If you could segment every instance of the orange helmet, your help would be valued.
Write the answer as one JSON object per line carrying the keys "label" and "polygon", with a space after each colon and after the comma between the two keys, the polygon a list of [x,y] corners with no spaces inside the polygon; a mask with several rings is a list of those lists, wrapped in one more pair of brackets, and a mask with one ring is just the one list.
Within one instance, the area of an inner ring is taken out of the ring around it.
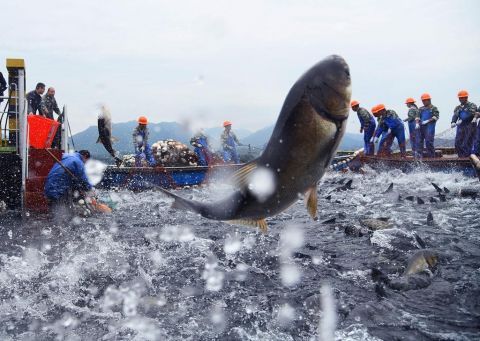
{"label": "orange helmet", "polygon": [[360,104],[358,101],[354,100],[351,102],[351,107],[353,108],[355,106]]}
{"label": "orange helmet", "polygon": [[148,121],[146,117],[144,116],[140,116],[138,119],[138,123],[143,125],[147,125],[148,123]]}
{"label": "orange helmet", "polygon": [[416,102],[413,98],[409,97],[411,98],[407,98],[405,104],[412,104]]}
{"label": "orange helmet", "polygon": [[421,95],[421,99],[424,100],[431,100],[431,98],[430,94],[426,93],[425,93]]}
{"label": "orange helmet", "polygon": [[223,123],[223,127],[231,126],[233,124],[229,121],[224,121]]}
{"label": "orange helmet", "polygon": [[372,108],[372,112],[374,115],[374,116],[378,117],[380,115],[375,115],[378,114],[381,110],[385,109],[385,108],[384,104],[379,104],[377,105]]}
{"label": "orange helmet", "polygon": [[458,98],[462,98],[467,97],[469,96],[468,92],[466,90],[462,90],[458,92]]}

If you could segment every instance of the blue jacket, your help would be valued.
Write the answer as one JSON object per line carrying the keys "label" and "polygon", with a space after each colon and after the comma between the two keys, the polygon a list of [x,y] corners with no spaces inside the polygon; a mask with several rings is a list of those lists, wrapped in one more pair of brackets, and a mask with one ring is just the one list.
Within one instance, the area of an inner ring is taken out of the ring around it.
{"label": "blue jacket", "polygon": [[61,163],[75,175],[76,179],[73,179],[71,175],[59,164],[57,163],[53,166],[48,175],[46,180],[44,192],[45,196],[50,199],[58,199],[70,190],[88,190],[92,188],[92,186],[89,182],[85,172],[84,163],[79,153],[75,152],[76,153],[65,153],[62,158]]}

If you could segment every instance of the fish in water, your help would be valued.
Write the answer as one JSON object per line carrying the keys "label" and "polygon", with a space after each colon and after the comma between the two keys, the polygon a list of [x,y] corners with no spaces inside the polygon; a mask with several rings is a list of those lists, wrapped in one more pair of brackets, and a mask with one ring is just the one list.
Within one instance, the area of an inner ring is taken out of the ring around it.
{"label": "fish in water", "polygon": [[406,276],[416,274],[428,270],[432,271],[436,266],[438,262],[438,255],[434,251],[430,250],[421,250],[414,254],[411,258],[403,275]]}
{"label": "fish in water", "polygon": [[478,191],[474,189],[470,188],[464,188],[460,190],[460,196],[463,197],[469,197],[475,199],[478,195]]}
{"label": "fish in water", "polygon": [[388,193],[393,191],[393,184],[392,182],[384,193]]}
{"label": "fish in water", "polygon": [[117,139],[112,136],[112,127],[111,116],[110,112],[106,107],[102,105],[101,108],[101,112],[98,117],[98,130],[99,136],[96,143],[102,143],[105,148],[110,155],[115,159],[117,166],[121,165],[122,161],[116,154],[111,144]]}
{"label": "fish in water", "polygon": [[406,200],[411,201],[413,202],[415,198],[414,196],[408,196],[404,199]]}
{"label": "fish in water", "polygon": [[393,225],[384,219],[369,218],[367,219],[361,219],[359,220],[361,225],[367,228],[372,231],[382,230],[385,229],[391,228],[394,226]]}
{"label": "fish in water", "polygon": [[444,187],[443,190],[445,193],[450,193],[450,190],[448,188]]}
{"label": "fish in water", "polygon": [[441,202],[446,202],[446,196],[444,194],[440,194],[438,195]]}
{"label": "fish in water", "polygon": [[430,211],[427,216],[427,225],[429,226],[433,226],[434,224],[434,220],[433,215]]}
{"label": "fish in water", "polygon": [[372,269],[371,277],[373,281],[377,282],[376,288],[375,290],[383,296],[386,294],[381,285],[383,283],[392,289],[404,291],[408,290],[424,288],[431,284],[431,272],[435,269],[438,262],[438,255],[432,250],[425,249],[417,252],[410,258],[406,269],[401,277],[396,279],[391,280],[388,276],[378,269]]}
{"label": "fish in water", "polygon": [[426,244],[420,237],[416,232],[413,232],[413,235],[415,239],[421,248],[424,249],[426,248]]}
{"label": "fish in water", "polygon": [[336,218],[334,217],[329,219],[328,219],[320,223],[323,224],[332,224],[336,222]]}
{"label": "fish in water", "polygon": [[431,184],[432,184],[435,189],[436,189],[438,193],[441,193],[442,191],[442,189],[436,184],[432,182]]}
{"label": "fish in water", "polygon": [[419,197],[417,197],[417,204],[425,204],[424,200]]}
{"label": "fish in water", "polygon": [[354,180],[350,180],[344,185],[339,187],[334,190],[335,191],[339,192],[340,191],[344,191],[353,189],[351,185],[352,185],[353,181]]}
{"label": "fish in water", "polygon": [[429,201],[432,203],[437,203],[438,201],[438,200],[432,197],[430,197]]}
{"label": "fish in water", "polygon": [[[293,86],[285,100],[271,137],[265,149],[259,158],[248,163],[236,172],[234,177],[235,189],[233,194],[223,200],[211,203],[198,202],[185,199],[165,190],[163,192],[174,199],[173,208],[189,210],[210,219],[228,221],[258,227],[265,231],[267,227],[265,218],[282,212],[298,200],[298,194],[305,194],[307,209],[311,217],[317,217],[317,184],[329,166],[346,129],[351,91],[351,84],[349,67],[341,56],[330,56],[316,64],[302,76]],[[272,183],[271,190],[260,196],[255,190],[257,174],[267,172]]]}

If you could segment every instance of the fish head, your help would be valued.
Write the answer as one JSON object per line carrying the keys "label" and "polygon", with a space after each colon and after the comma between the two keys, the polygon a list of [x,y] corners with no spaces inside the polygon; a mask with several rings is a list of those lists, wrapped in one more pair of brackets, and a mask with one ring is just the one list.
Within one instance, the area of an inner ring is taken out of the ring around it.
{"label": "fish head", "polygon": [[438,255],[434,252],[430,251],[426,251],[425,250],[424,255],[425,260],[430,268],[434,268],[437,265],[438,261]]}
{"label": "fish head", "polygon": [[319,114],[327,118],[336,122],[347,120],[349,114],[351,94],[351,81],[349,67],[343,58],[336,55],[332,55],[321,61],[311,68],[307,73],[306,95],[310,103]]}

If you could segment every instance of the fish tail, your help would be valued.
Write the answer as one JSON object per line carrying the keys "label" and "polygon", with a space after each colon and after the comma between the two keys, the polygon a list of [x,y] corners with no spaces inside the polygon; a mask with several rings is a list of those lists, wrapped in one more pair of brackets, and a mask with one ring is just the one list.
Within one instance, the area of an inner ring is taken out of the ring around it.
{"label": "fish tail", "polygon": [[171,207],[171,208],[176,209],[189,211],[197,213],[202,214],[201,209],[201,204],[191,200],[183,198],[166,190],[162,188],[159,188],[160,191],[175,200],[174,201]]}

